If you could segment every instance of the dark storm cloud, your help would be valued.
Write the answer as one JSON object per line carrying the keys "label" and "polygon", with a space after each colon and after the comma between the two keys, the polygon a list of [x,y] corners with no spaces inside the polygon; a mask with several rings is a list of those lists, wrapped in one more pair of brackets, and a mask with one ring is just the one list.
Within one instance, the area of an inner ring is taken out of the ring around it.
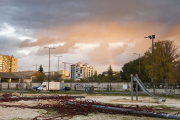
{"label": "dark storm cloud", "polygon": [[0,54],[5,55],[10,55],[11,56],[12,55],[16,57],[16,58],[20,58],[26,55],[22,54],[24,53],[19,53],[18,50],[22,50],[23,49],[19,49],[16,45],[19,43],[20,43],[21,40],[18,39],[13,37],[4,36],[0,35]]}
{"label": "dark storm cloud", "polygon": [[[0,45],[5,46],[6,45],[10,45],[10,46],[14,45],[15,46],[22,41],[18,39],[13,37],[8,36],[0,35]],[[8,48],[11,49],[11,48],[12,47]],[[1,48],[0,47],[0,49],[1,49]]]}
{"label": "dark storm cloud", "polygon": [[10,1],[12,0],[6,0],[8,1],[3,1],[2,7],[0,7],[0,12],[2,16],[1,21],[7,22],[13,26],[21,27],[35,30],[48,28],[54,26],[61,24],[72,24],[72,21],[77,21],[82,19],[86,17],[86,8],[83,4],[85,3],[68,1],[60,0],[56,0],[52,1],[46,0],[40,1],[42,0],[32,0],[28,1],[20,0]]}
{"label": "dark storm cloud", "polygon": [[135,0],[90,0],[86,1],[82,0],[73,0],[69,1],[61,0],[52,0],[54,1],[46,0],[9,0],[1,1],[0,11],[1,17],[0,19],[1,23],[6,22],[10,25],[26,29],[32,29],[36,31],[52,27],[59,25],[60,26],[65,26],[84,21],[96,19],[106,21],[116,21],[122,23],[122,22],[131,21],[131,22],[136,21],[147,21],[145,22],[151,21],[171,24],[175,23],[179,20],[180,16],[179,12],[180,8],[179,6],[180,2],[179,0],[168,1],[170,0],[140,0],[133,1]]}
{"label": "dark storm cloud", "polygon": [[50,37],[52,38],[50,38],[46,37],[42,37],[36,41],[34,41],[34,42],[29,39],[27,39],[18,44],[19,47],[21,48],[25,47],[29,47],[40,46],[41,47],[45,45],[59,43],[60,39],[59,37],[59,39],[55,38]]}
{"label": "dark storm cloud", "polygon": [[[36,59],[33,55],[43,56],[48,54],[48,50],[41,49],[44,45],[66,43],[63,45],[56,46],[56,49],[51,51],[52,54],[57,54],[72,53],[78,49],[75,45],[78,43],[92,44],[97,42],[100,46],[92,49],[93,52],[88,54],[90,59],[98,62],[99,56],[102,55],[102,60],[109,60],[105,53],[112,51],[114,56],[118,59],[124,57],[122,61],[117,64],[121,65],[126,62],[133,59],[132,53],[136,52],[142,54],[151,46],[151,40],[144,40],[144,37],[152,34],[156,34],[156,40],[170,39],[175,41],[175,44],[180,44],[180,33],[178,32],[180,28],[179,24],[180,18],[179,10],[180,12],[180,0],[70,0],[19,0],[2,0],[0,3],[0,31],[5,27],[5,23],[17,30],[13,33],[32,38],[32,39],[21,41],[15,37],[13,38],[4,38],[0,37],[0,53],[5,53],[6,50],[8,55],[15,54],[20,58],[24,54],[17,52],[18,50],[38,49],[31,52],[32,59]],[[110,48],[109,43],[115,43],[120,42],[124,43],[124,46],[120,46],[116,48]],[[129,44],[133,44],[134,47],[129,48]],[[38,40],[34,42],[33,38]],[[103,48],[105,45],[108,49]]]}

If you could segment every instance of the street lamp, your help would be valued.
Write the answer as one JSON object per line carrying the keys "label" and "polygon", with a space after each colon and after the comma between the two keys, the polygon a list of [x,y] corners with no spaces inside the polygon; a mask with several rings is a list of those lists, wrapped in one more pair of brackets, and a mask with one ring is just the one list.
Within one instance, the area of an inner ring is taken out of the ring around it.
{"label": "street lamp", "polygon": [[153,66],[153,81],[152,79],[153,85],[153,93],[155,94],[154,81],[154,41],[155,35],[150,36],[152,35],[147,36],[149,37],[145,37],[143,38],[148,38],[152,39],[152,52]]}
{"label": "street lamp", "polygon": [[140,74],[140,54],[134,53],[135,55],[139,55],[139,76]]}
{"label": "street lamp", "polygon": [[[58,77],[59,75],[59,57],[63,57],[62,56],[58,56],[54,55],[56,57],[58,57],[58,73],[57,75]],[[59,84],[60,82],[60,81],[59,77],[58,78],[59,80]]]}
{"label": "street lamp", "polygon": [[54,49],[56,48],[44,47],[45,48],[49,48],[49,68],[48,81],[48,91],[49,89],[49,84],[50,72],[50,49]]}
{"label": "street lamp", "polygon": [[63,57],[61,56],[57,56],[55,55],[53,56],[58,57],[58,74],[59,72],[59,57]]}
{"label": "street lamp", "polygon": [[[136,81],[136,99],[138,102],[138,83]],[[139,77],[140,75],[140,54],[134,53],[135,55],[139,55]]]}

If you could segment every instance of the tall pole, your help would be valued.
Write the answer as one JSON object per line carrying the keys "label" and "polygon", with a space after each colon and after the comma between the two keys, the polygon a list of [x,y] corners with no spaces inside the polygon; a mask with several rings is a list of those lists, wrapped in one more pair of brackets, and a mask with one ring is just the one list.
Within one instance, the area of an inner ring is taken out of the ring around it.
{"label": "tall pole", "polygon": [[147,37],[144,38],[148,38],[152,39],[152,52],[153,66],[153,80],[152,78],[153,86],[153,94],[155,94],[155,90],[154,79],[154,41],[155,35],[150,36],[152,35],[150,35]]}
{"label": "tall pole", "polygon": [[131,76],[131,101],[133,101],[133,74],[129,75]]}
{"label": "tall pole", "polygon": [[58,74],[59,72],[59,55],[58,57]]}
{"label": "tall pole", "polygon": [[54,49],[56,48],[44,47],[45,48],[49,48],[49,66],[48,79],[48,91],[49,89],[49,83],[50,79],[49,81],[50,77],[50,49]]}
{"label": "tall pole", "polygon": [[[136,101],[138,101],[138,83],[136,81]],[[139,55],[139,77],[140,75],[140,54],[134,53],[135,55]],[[136,75],[137,77],[137,74]]]}
{"label": "tall pole", "polygon": [[61,56],[56,56],[55,54],[55,57],[58,57],[58,68],[57,72],[59,73],[59,57],[63,57]]}
{"label": "tall pole", "polygon": [[[3,71],[3,62],[4,56],[2,56],[2,73]],[[11,66],[11,68],[12,68],[12,67]]]}
{"label": "tall pole", "polygon": [[66,69],[66,62],[64,65],[64,73]]}
{"label": "tall pole", "polygon": [[155,91],[154,80],[154,40],[152,35],[152,51],[153,63],[153,92],[155,95]]}
{"label": "tall pole", "polygon": [[139,77],[140,75],[140,53],[139,55]]}
{"label": "tall pole", "polygon": [[49,49],[49,70],[48,74],[49,72],[48,77],[48,92],[49,90],[49,85],[50,73],[50,47]]}
{"label": "tall pole", "polygon": [[139,55],[139,76],[140,74],[140,54],[134,53],[135,55]]}
{"label": "tall pole", "polygon": [[36,65],[36,72],[37,70],[37,63]]}

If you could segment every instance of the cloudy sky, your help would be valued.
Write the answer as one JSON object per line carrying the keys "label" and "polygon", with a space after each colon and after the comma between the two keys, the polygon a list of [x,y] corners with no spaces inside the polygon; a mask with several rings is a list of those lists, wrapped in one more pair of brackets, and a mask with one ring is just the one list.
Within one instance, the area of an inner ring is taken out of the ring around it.
{"label": "cloudy sky", "polygon": [[[178,45],[180,45],[180,0],[0,0],[0,54],[7,55],[12,55],[16,58],[18,58],[18,71],[31,70],[36,70],[35,64],[39,65],[42,64],[45,72],[48,72],[49,60],[49,49],[43,47],[53,47],[57,49],[50,49],[51,67],[51,71],[56,71],[58,67],[58,58],[53,55],[64,56],[59,58],[60,70],[64,69],[62,62],[75,63],[79,62],[86,63],[95,68],[100,73],[107,70],[110,63],[115,71],[119,71],[125,63],[138,58],[138,55],[134,55],[133,53],[137,53],[143,55],[146,50],[152,45],[152,40],[143,37],[151,35],[156,35],[155,41],[160,40],[173,40]],[[70,72],[70,64],[67,64],[66,68]]]}

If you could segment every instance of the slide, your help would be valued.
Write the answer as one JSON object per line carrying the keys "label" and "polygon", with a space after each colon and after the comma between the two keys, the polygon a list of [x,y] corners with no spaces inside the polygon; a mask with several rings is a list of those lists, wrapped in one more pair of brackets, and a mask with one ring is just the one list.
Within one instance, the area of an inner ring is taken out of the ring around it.
{"label": "slide", "polygon": [[36,92],[39,92],[35,90],[26,82],[26,81],[25,79],[24,81],[28,86],[30,89]]}
{"label": "slide", "polygon": [[134,76],[134,79],[139,85],[143,90],[145,92],[149,95],[151,96],[162,100],[163,103],[164,101],[165,103],[166,99],[156,96],[148,91],[144,85],[141,81],[137,76]]}

